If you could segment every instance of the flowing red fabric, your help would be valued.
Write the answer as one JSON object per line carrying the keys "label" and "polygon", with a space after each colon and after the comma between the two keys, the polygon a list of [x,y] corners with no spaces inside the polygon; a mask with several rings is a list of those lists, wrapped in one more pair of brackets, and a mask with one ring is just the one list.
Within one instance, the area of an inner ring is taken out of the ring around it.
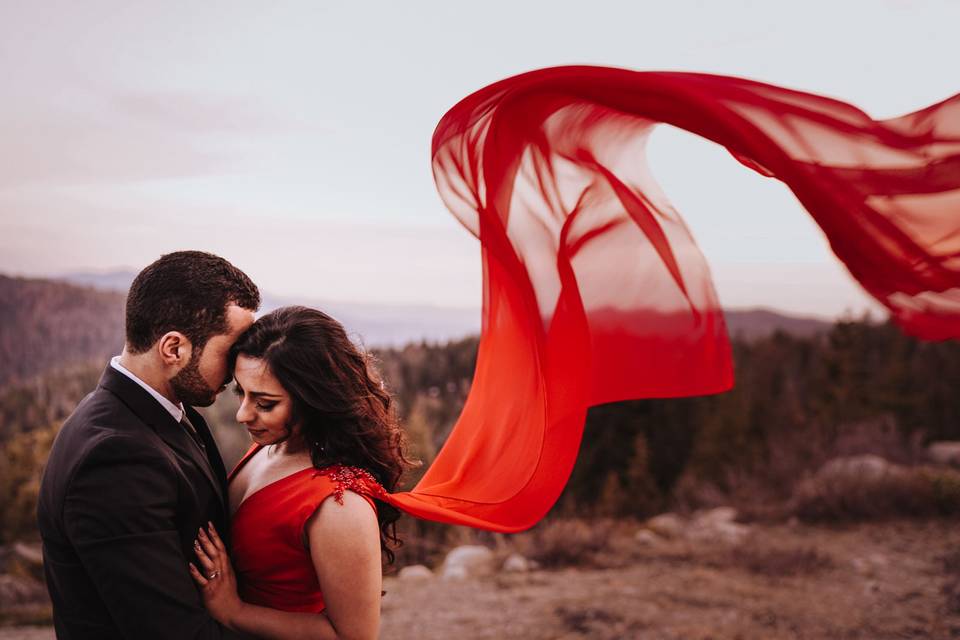
{"label": "flowing red fabric", "polygon": [[[725,146],[743,165],[784,182],[811,214],[852,276],[883,305],[906,332],[931,340],[960,339],[960,95],[903,117],[879,121],[840,101],[738,78],[688,73],[637,72],[599,67],[561,67],[530,72],[495,83],[465,98],[443,117],[433,137],[433,167],[438,190],[448,208],[481,242],[483,269],[483,325],[473,386],[457,424],[425,476],[412,491],[385,496],[394,505],[423,518],[505,532],[524,530],[542,518],[558,498],[573,468],[588,406],[625,399],[688,396],[723,392],[733,385],[731,354],[723,318],[706,263],[684,223],[653,180],[647,166],[644,144],[656,123],[668,123]],[[689,188],[698,189],[697,176],[690,176]]]}

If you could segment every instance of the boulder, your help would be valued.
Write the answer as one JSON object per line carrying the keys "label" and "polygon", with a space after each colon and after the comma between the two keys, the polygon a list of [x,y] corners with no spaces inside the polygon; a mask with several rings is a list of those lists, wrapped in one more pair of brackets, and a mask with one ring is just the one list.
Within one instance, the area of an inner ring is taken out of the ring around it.
{"label": "boulder", "polygon": [[19,542],[13,544],[12,549],[12,553],[15,558],[29,565],[42,568],[43,563],[42,546],[39,544],[30,544]]}
{"label": "boulder", "polygon": [[398,574],[398,579],[406,581],[409,580],[421,580],[433,578],[433,573],[427,566],[420,564],[403,567]]}
{"label": "boulder", "polygon": [[691,540],[729,545],[736,545],[741,543],[750,532],[750,527],[740,524],[735,521],[738,515],[736,509],[729,507],[719,507],[705,511],[695,514],[688,528],[687,535]]}
{"label": "boulder", "polygon": [[652,546],[659,543],[662,540],[659,536],[649,529],[641,529],[636,532],[634,538],[637,543],[644,546]]}
{"label": "boulder", "polygon": [[749,535],[751,527],[733,522],[714,522],[706,521],[692,525],[686,534],[689,539],[700,542],[716,543],[726,545],[738,545]]}
{"label": "boulder", "polygon": [[738,513],[736,509],[732,507],[717,507],[709,510],[699,512],[694,515],[693,522],[693,526],[709,526],[722,524],[735,523]]}
{"label": "boulder", "polygon": [[879,480],[899,469],[897,465],[892,464],[880,456],[869,454],[835,458],[826,463],[817,471],[816,476],[817,480],[827,481],[853,478],[871,480]]}
{"label": "boulder", "polygon": [[938,441],[930,444],[927,449],[928,458],[934,463],[953,466],[960,467],[960,441]]}
{"label": "boulder", "polygon": [[519,553],[513,553],[508,556],[501,567],[502,571],[509,572],[527,572],[533,568],[530,561]]}
{"label": "boulder", "polygon": [[677,515],[673,513],[663,513],[648,520],[645,524],[647,529],[660,536],[666,538],[676,538],[682,536],[685,528],[683,520]]}
{"label": "boulder", "polygon": [[441,569],[442,579],[454,580],[491,575],[495,572],[494,554],[490,549],[479,545],[463,545],[452,549],[447,555]]}

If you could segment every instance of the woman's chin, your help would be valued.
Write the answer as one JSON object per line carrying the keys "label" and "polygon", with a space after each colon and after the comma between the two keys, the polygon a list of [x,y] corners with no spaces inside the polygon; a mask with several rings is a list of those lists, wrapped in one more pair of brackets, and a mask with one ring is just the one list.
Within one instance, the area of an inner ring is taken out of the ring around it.
{"label": "woman's chin", "polygon": [[247,430],[252,441],[257,444],[264,445],[274,444],[275,439],[267,430],[257,430],[248,428]]}

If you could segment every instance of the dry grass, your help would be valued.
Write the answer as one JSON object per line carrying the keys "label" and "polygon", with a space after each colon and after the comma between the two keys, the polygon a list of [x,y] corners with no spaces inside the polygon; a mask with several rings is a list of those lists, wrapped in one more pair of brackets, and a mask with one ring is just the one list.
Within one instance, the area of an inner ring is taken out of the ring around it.
{"label": "dry grass", "polygon": [[930,467],[894,467],[887,472],[876,476],[839,475],[826,478],[814,477],[798,484],[791,503],[792,512],[803,520],[821,522],[835,522],[913,517],[960,516],[960,472],[951,469]]}
{"label": "dry grass", "polygon": [[[756,525],[750,538],[737,548],[723,552],[710,543],[675,540],[644,546],[614,527],[609,540],[611,547],[634,545],[630,560],[615,568],[599,569],[592,565],[496,576],[485,580],[462,581],[391,582],[385,599],[382,636],[397,640],[452,637],[460,640],[578,638],[660,640],[834,639],[889,640],[907,638],[950,639],[960,637],[960,611],[948,609],[947,578],[960,570],[960,529],[947,520],[864,523],[842,526]],[[551,528],[560,536],[560,525]]]}
{"label": "dry grass", "polygon": [[738,566],[754,574],[770,577],[787,577],[812,576],[836,568],[836,564],[832,557],[812,546],[774,546],[746,544],[730,550],[730,565]]}
{"label": "dry grass", "polygon": [[947,610],[955,614],[960,614],[960,550],[953,550],[942,557],[943,563],[943,568],[946,575],[946,579],[942,590],[945,597]]}
{"label": "dry grass", "polygon": [[606,519],[589,520],[575,519],[553,519],[542,522],[529,531],[511,537],[510,543],[519,553],[549,569],[577,566],[606,566],[605,557],[610,548],[614,535],[623,525],[614,520]]}
{"label": "dry grass", "polygon": [[[960,638],[960,613],[956,598],[960,585],[960,527],[950,520],[904,520],[830,525],[754,525],[751,535],[741,546],[725,551],[710,542],[678,539],[643,545],[628,526],[612,523],[596,530],[588,523],[549,523],[544,532],[529,531],[527,545],[541,539],[559,547],[567,533],[596,554],[590,564],[522,573],[502,573],[483,579],[448,581],[437,578],[415,582],[386,578],[381,637],[396,640],[455,638],[459,640],[589,638],[604,640],[816,640],[827,639],[888,640],[914,638],[941,640]],[[22,629],[0,629],[0,640],[52,640],[52,629],[30,635]],[[615,548],[622,561],[615,568],[598,568],[592,564]],[[607,551],[595,551],[599,536],[607,536]],[[504,544],[510,545],[521,536],[509,536]]]}

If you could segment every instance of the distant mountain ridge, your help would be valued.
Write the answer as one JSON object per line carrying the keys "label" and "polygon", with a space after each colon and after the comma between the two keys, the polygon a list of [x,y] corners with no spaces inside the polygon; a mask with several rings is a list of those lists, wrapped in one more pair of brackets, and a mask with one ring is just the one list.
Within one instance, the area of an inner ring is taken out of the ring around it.
{"label": "distant mountain ridge", "polygon": [[729,333],[732,338],[751,340],[767,337],[775,332],[779,331],[799,337],[809,337],[827,330],[835,323],[826,319],[809,316],[799,316],[765,308],[747,308],[749,309],[724,310],[725,319]]}
{"label": "distant mountain ridge", "polygon": [[124,294],[50,280],[15,278],[0,275],[0,386],[26,379],[60,366],[98,359],[103,360],[121,350],[124,336]]}
{"label": "distant mountain ridge", "polygon": [[[334,302],[312,299],[295,299],[262,291],[262,314],[283,306],[302,305],[323,310],[343,323],[350,335],[367,346],[402,346],[411,342],[425,340],[436,342],[443,342],[478,333],[480,329],[480,309],[470,309],[416,305],[384,305],[369,303]],[[100,273],[90,272],[64,274],[57,279],[81,286],[89,286],[125,294],[137,273],[120,270]]]}
{"label": "distant mountain ridge", "polygon": [[[0,386],[36,375],[58,366],[105,359],[121,350],[123,341],[123,308],[126,291],[135,274],[123,271],[102,274],[90,273],[67,274],[60,280],[0,276]],[[323,309],[342,322],[350,335],[368,347],[395,347],[422,341],[441,343],[479,333],[480,310],[409,305],[405,306],[327,302],[312,300],[293,300],[264,292],[263,311],[291,304],[303,304]],[[804,337],[828,330],[832,323],[822,319],[794,316],[767,309],[749,309],[724,312],[731,337],[749,340],[765,337],[778,330]]]}

